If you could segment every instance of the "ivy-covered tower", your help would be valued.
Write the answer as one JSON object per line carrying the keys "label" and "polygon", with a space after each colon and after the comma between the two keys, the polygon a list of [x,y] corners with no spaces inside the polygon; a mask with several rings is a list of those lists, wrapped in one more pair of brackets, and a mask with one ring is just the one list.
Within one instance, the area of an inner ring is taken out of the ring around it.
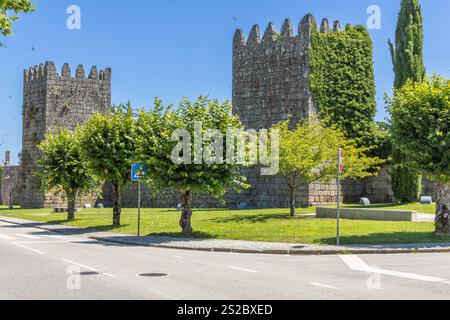
{"label": "ivy-covered tower", "polygon": [[[330,118],[331,122],[340,124],[350,136],[366,141],[374,128],[374,119],[376,111],[374,74],[373,69],[372,44],[368,31],[362,26],[347,26],[343,31],[338,20],[331,26],[326,18],[318,29],[314,16],[308,14],[300,22],[296,32],[290,20],[286,19],[279,33],[270,22],[261,38],[259,26],[254,25],[247,40],[242,30],[237,30],[234,37],[233,46],[233,112],[239,116],[247,129],[268,129],[274,124],[292,117],[294,124],[301,119],[317,115]],[[246,168],[244,173],[248,178],[252,188],[238,195],[233,195],[230,200],[232,204],[246,202],[253,207],[289,207],[289,191],[281,177],[261,176],[259,168]],[[315,204],[336,202],[336,185],[332,183],[325,185],[305,185],[298,191],[296,202],[304,206]],[[344,187],[344,198],[348,201],[358,200],[365,187],[361,182],[348,182]],[[365,191],[379,194],[383,201],[390,197],[389,181]]]}

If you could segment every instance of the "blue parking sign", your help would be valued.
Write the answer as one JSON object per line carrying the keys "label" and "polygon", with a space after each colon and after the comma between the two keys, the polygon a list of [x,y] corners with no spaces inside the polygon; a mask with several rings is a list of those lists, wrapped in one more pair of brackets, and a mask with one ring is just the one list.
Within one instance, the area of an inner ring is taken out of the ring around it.
{"label": "blue parking sign", "polygon": [[142,164],[133,164],[131,170],[131,180],[134,182],[138,182],[142,180],[146,173],[146,165]]}

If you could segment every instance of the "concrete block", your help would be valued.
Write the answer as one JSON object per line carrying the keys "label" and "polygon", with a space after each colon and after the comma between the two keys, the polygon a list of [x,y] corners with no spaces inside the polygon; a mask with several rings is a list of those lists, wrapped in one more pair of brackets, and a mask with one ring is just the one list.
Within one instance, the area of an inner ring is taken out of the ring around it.
{"label": "concrete block", "polygon": [[[344,208],[340,209],[340,216],[342,219],[357,220],[382,221],[404,221],[413,222],[417,221],[417,211],[387,210],[374,209]],[[318,207],[316,210],[316,215],[318,219],[335,219],[337,216],[337,208],[323,207]]]}

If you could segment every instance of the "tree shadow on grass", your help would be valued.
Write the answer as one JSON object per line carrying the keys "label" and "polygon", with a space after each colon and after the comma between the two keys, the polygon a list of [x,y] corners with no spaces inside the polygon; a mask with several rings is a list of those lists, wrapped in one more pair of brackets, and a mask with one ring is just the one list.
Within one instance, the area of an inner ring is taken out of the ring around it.
{"label": "tree shadow on grass", "polygon": [[123,224],[119,226],[113,226],[112,224],[110,225],[103,225],[88,227],[84,228],[90,232],[105,232],[114,231],[118,229],[125,228],[129,227],[131,225],[127,224]]}
{"label": "tree shadow on grass", "polygon": [[[379,233],[357,236],[341,236],[340,241],[342,245],[392,245],[401,247],[405,244],[439,244],[450,243],[450,236],[440,237],[431,232],[394,232],[390,233]],[[331,238],[324,238],[319,242],[323,245],[336,245],[336,237]]]}
{"label": "tree shadow on grass", "polygon": [[242,223],[246,222],[251,223],[265,223],[271,220],[300,220],[305,218],[300,215],[292,217],[288,214],[260,214],[258,215],[235,215],[228,217],[216,218],[211,220],[212,222],[217,223]]}
{"label": "tree shadow on grass", "polygon": [[189,240],[190,239],[194,240],[209,239],[217,239],[218,237],[219,236],[213,234],[199,231],[196,231],[189,235],[186,235],[179,232],[171,232],[153,233],[146,235],[149,237],[161,237],[176,238],[180,238]]}

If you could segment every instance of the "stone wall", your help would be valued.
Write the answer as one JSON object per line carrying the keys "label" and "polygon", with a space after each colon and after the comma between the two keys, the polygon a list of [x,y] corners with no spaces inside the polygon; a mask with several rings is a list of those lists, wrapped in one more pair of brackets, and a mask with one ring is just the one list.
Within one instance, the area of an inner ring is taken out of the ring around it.
{"label": "stone wall", "polygon": [[[306,15],[300,22],[296,36],[290,19],[285,20],[280,33],[276,31],[273,24],[269,23],[262,38],[258,25],[253,26],[247,41],[241,29],[236,31],[233,42],[233,112],[238,115],[247,129],[268,129],[274,124],[292,117],[292,126],[300,120],[316,115],[317,109],[314,103],[309,83],[310,73],[309,51],[311,47],[311,38],[312,30],[317,27],[315,19],[312,15]],[[243,169],[243,174],[247,177],[252,188],[239,194],[231,192],[228,198],[231,207],[244,201],[254,208],[270,208],[289,207],[289,190],[281,177],[262,177],[257,167]],[[337,201],[337,185],[335,181],[327,184],[317,183],[310,185],[303,184],[297,191],[296,200],[298,206],[306,206],[320,204],[332,203]],[[372,195],[375,200],[389,198],[389,187],[384,185],[382,179],[369,179],[365,188],[365,182],[346,180],[342,185],[342,200],[349,202],[359,202],[360,197],[365,193]],[[319,32],[329,32],[328,20],[324,19]],[[334,31],[339,32],[340,22],[334,22]]]}
{"label": "stone wall", "polygon": [[[95,112],[102,113],[107,112],[111,106],[111,70],[108,68],[99,72],[94,66],[86,78],[83,65],[78,66],[75,77],[72,77],[70,66],[65,63],[59,76],[53,62],[46,62],[46,64],[37,66],[24,71],[24,91],[22,156],[21,191],[21,205],[25,208],[55,207],[63,205],[62,201],[51,193],[46,194],[42,191],[40,181],[35,175],[37,168],[36,162],[41,156],[37,146],[43,139],[48,131],[63,128],[73,130],[80,124],[91,118]],[[89,202],[95,203],[96,199],[91,198]]]}
{"label": "stone wall", "polygon": [[[177,206],[181,201],[181,194],[174,190],[163,190],[156,195],[147,185],[143,184],[141,186],[141,203],[142,207],[153,208],[177,208]],[[123,192],[122,203],[122,207],[127,208],[136,208],[138,205],[138,183],[130,183]],[[193,194],[193,206],[196,208],[221,208],[226,206],[220,201],[206,194]],[[108,207],[112,207],[113,203],[113,194],[111,185],[107,184],[103,189],[103,198],[99,201]]]}
{"label": "stone wall", "polygon": [[16,205],[20,205],[20,186],[21,188],[20,174],[21,166],[3,166],[3,171],[1,183],[1,201],[3,205],[8,206],[9,204]]}

